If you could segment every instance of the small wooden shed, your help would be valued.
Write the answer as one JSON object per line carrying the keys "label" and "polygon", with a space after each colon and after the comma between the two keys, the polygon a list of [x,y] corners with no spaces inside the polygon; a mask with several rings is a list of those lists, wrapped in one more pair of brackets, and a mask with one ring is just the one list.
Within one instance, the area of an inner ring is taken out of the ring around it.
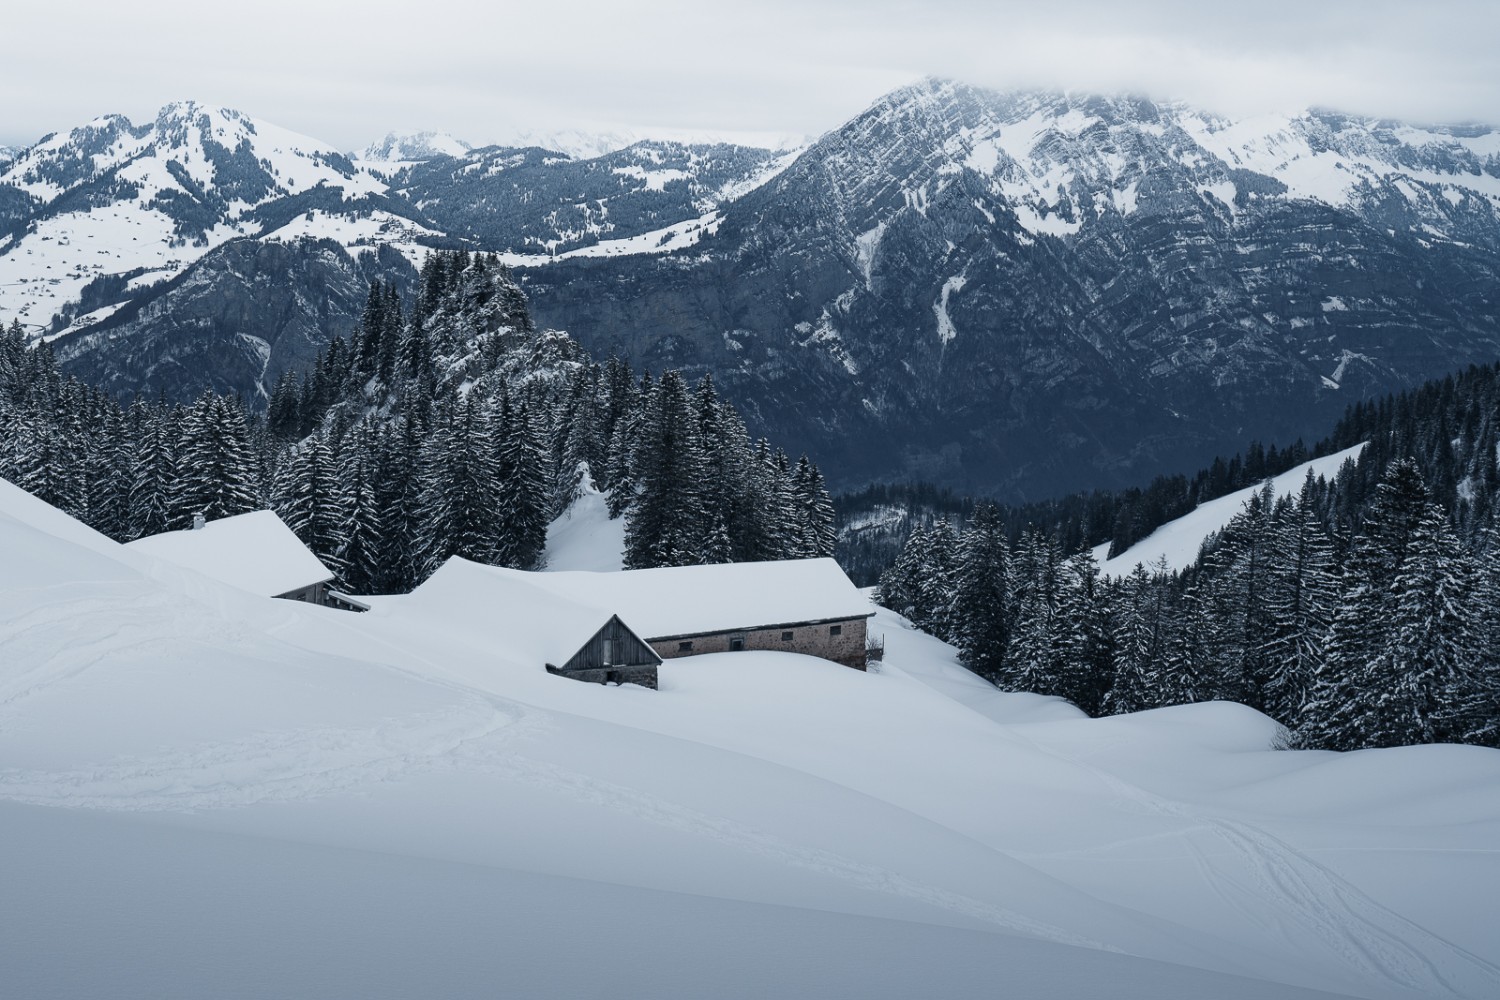
{"label": "small wooden shed", "polygon": [[561,665],[545,664],[548,672],[587,682],[600,683],[632,683],[655,689],[661,658],[652,647],[638,636],[616,615],[611,615],[604,625],[580,646],[568,660]]}

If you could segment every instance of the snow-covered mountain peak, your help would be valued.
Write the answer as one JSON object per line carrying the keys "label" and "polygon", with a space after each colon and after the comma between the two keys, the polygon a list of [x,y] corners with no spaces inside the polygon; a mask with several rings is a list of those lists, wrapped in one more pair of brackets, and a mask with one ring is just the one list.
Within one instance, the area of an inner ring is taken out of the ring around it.
{"label": "snow-covered mountain peak", "polygon": [[382,179],[358,168],[332,146],[231,110],[184,100],[164,106],[149,123],[137,125],[122,115],[105,115],[73,130],[48,136],[0,169],[0,195],[24,212],[26,227],[0,246],[0,284],[8,289],[0,320],[18,319],[37,333],[54,332],[59,316],[97,311],[83,308],[85,290],[97,279],[118,276],[149,281],[173,277],[212,248],[232,238],[260,234],[271,221],[261,215],[264,206],[320,189],[318,198],[346,202],[385,192]]}
{"label": "snow-covered mountain peak", "polygon": [[442,156],[459,158],[473,149],[472,145],[445,132],[431,131],[413,131],[409,132],[390,132],[380,139],[351,154],[354,159],[381,163],[422,161]]}
{"label": "snow-covered mountain peak", "polygon": [[965,174],[975,174],[989,196],[985,215],[1009,208],[1024,234],[1069,237],[1102,217],[1180,209],[1183,197],[1200,199],[1203,211],[1232,225],[1244,217],[1251,201],[1307,201],[1356,212],[1385,229],[1427,228],[1438,239],[1474,239],[1500,224],[1500,132],[1481,126],[1423,128],[1318,110],[1230,119],[1180,102],[1161,102],[1139,96],[1041,90],[991,91],[946,79],[926,78],[888,94],[813,147],[808,170],[832,169],[846,189],[844,215],[858,221],[851,238],[905,207],[919,211]]}

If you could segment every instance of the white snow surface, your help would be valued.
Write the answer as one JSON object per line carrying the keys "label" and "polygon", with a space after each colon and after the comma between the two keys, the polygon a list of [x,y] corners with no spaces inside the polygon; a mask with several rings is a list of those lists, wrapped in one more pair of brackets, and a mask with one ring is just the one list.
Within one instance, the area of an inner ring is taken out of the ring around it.
{"label": "white snow surface", "polygon": [[[1103,543],[1092,551],[1104,576],[1127,577],[1139,563],[1151,569],[1165,559],[1167,568],[1174,571],[1186,568],[1196,560],[1203,542],[1212,534],[1223,529],[1235,515],[1242,511],[1247,501],[1265,487],[1262,483],[1201,504],[1189,514],[1163,525],[1116,557],[1105,559],[1110,543]],[[1277,497],[1293,495],[1300,490],[1309,471],[1315,476],[1331,480],[1346,460],[1358,458],[1364,447],[1360,444],[1331,455],[1308,461],[1268,480]]]}
{"label": "white snow surface", "polygon": [[612,609],[552,591],[534,582],[541,574],[499,569],[453,557],[410,595],[400,598],[368,598],[383,605],[389,614],[402,618],[413,616],[425,622],[444,622],[450,634],[469,633],[475,643],[503,643],[507,657],[534,665],[562,666],[611,619]]}
{"label": "white snow surface", "polygon": [[273,511],[263,510],[207,521],[202,528],[168,531],[126,543],[129,548],[256,595],[273,597],[333,579],[332,574]]}
{"label": "white snow surface", "polygon": [[871,625],[886,641],[885,662],[868,674],[790,653],[746,652],[666,661],[659,690],[588,685],[546,674],[478,620],[464,628],[419,594],[381,599],[363,616],[252,596],[101,538],[3,483],[0,490],[0,858],[0,948],[7,994],[31,998],[110,997],[927,997],[1129,998],[1492,997],[1500,993],[1500,943],[1493,933],[1500,874],[1500,752],[1440,745],[1347,754],[1271,751],[1276,725],[1245,707],[1219,702],[1091,721],[1056,699],[1001,693],[958,666],[952,649],[882,610]]}
{"label": "white snow surface", "polygon": [[721,222],[719,212],[715,210],[695,219],[689,219],[652,231],[635,236],[608,240],[556,254],[526,254],[509,251],[497,255],[508,266],[541,266],[560,260],[588,257],[606,257],[672,253],[692,247],[705,236],[715,234]]}
{"label": "white snow surface", "polygon": [[388,245],[399,251],[416,267],[420,268],[431,248],[420,241],[421,237],[442,236],[439,232],[383,210],[377,210],[357,215],[353,213],[330,214],[321,210],[312,210],[297,217],[265,237],[269,241],[289,243],[304,239],[331,240],[340,244],[351,257],[367,251],[373,252],[383,245]]}
{"label": "white snow surface", "polygon": [[940,342],[945,346],[956,337],[957,331],[948,311],[950,298],[953,294],[962,290],[966,283],[966,274],[960,274],[948,278],[942,287],[939,300],[933,305]]}
{"label": "white snow surface", "polygon": [[550,571],[576,571],[609,572],[623,570],[623,561],[625,522],[623,517],[611,519],[608,512],[607,497],[596,489],[591,480],[586,480],[581,492],[568,509],[549,525],[544,553],[545,568]]}

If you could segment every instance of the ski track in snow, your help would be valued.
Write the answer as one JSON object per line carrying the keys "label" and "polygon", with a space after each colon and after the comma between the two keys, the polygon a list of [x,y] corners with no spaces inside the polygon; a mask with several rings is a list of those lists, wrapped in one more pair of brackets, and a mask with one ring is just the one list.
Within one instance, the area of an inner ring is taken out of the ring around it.
{"label": "ski track in snow", "polygon": [[[1471,995],[1454,986],[1440,968],[1469,967],[1500,997],[1500,968],[1378,903],[1342,877],[1263,829],[1242,821],[1212,815],[1152,793],[1086,761],[1017,736],[1038,750],[1088,771],[1118,795],[1154,813],[1192,821],[1193,825],[1177,832],[1189,846],[1208,887],[1228,905],[1255,924],[1273,930],[1296,948],[1311,934],[1334,955],[1368,981],[1383,986],[1395,986],[1427,997]],[[1211,859],[1189,836],[1196,829],[1208,831],[1224,843],[1258,893],[1248,893],[1222,856]],[[1272,926],[1241,898],[1275,901],[1274,911],[1284,917]]]}
{"label": "ski track in snow", "polygon": [[793,867],[808,870],[849,882],[862,889],[908,899],[985,922],[1001,929],[1068,945],[1121,954],[1121,949],[1087,938],[1005,908],[823,849],[796,844],[736,821],[704,813],[635,789],[621,786],[553,765],[511,754],[506,760],[504,776],[681,832],[707,838],[721,844]]}
{"label": "ski track in snow", "polygon": [[484,740],[498,746],[536,732],[546,721],[541,713],[510,710],[475,697],[455,709],[380,720],[371,726],[350,728],[332,727],[259,733],[238,740],[204,744],[188,750],[147,757],[122,757],[113,761],[62,772],[0,770],[0,798],[28,804],[127,811],[190,811],[248,806],[259,802],[307,799],[355,791],[373,784],[448,766],[466,744]]}
{"label": "ski track in snow", "polygon": [[[0,620],[0,645],[10,663],[32,663],[38,666],[14,673],[0,667],[0,726],[15,712],[15,704],[34,692],[77,676],[106,659],[117,659],[120,653],[146,647],[166,645],[160,623],[170,617],[174,626],[175,638],[196,638],[181,631],[182,618],[177,600],[166,592],[143,594],[135,586],[102,587],[95,596],[58,603],[44,602]],[[216,627],[206,625],[197,637],[221,643],[227,639],[221,623]],[[0,601],[14,598],[0,590]]]}

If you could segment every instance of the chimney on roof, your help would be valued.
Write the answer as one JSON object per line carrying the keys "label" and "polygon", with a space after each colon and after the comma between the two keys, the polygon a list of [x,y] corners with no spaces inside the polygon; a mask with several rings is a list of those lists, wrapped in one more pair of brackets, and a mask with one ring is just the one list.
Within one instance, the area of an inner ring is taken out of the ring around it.
{"label": "chimney on roof", "polygon": [[199,530],[203,528],[206,522],[204,514],[200,512],[193,515],[192,530]]}

